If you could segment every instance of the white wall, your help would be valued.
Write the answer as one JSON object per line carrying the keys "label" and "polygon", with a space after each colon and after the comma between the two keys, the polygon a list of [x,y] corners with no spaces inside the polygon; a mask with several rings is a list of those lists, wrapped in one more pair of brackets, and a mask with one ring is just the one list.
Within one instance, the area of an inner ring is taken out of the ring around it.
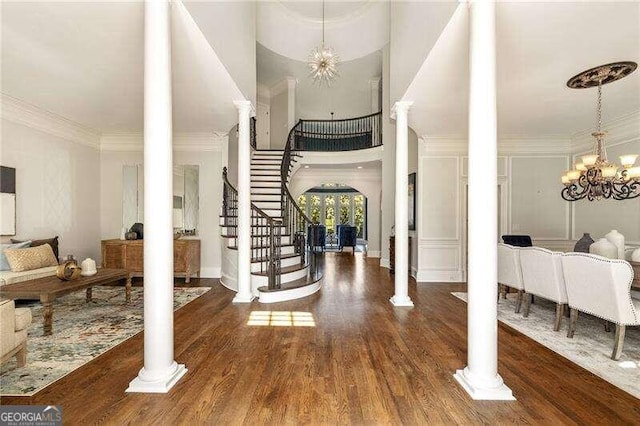
{"label": "white wall", "polygon": [[[174,164],[199,165],[199,197],[198,237],[201,241],[201,277],[221,277],[221,240],[219,226],[219,218],[222,199],[222,141],[215,142],[213,136],[209,136],[209,143],[202,146],[194,146],[193,141],[201,138],[192,138],[188,136],[174,137]],[[103,148],[100,161],[100,169],[102,184],[99,192],[102,208],[100,227],[100,239],[119,238],[122,222],[122,165],[143,164],[142,139],[141,135],[129,135],[124,143],[123,137],[106,135],[103,139]],[[111,143],[117,139],[121,143]]]}
{"label": "white wall", "polygon": [[459,2],[390,1],[390,23],[391,67],[390,71],[392,79],[390,89],[391,103],[400,100],[444,28],[449,21]]}
{"label": "white wall", "polygon": [[190,1],[183,2],[211,46],[215,51],[244,96],[255,105],[256,101],[256,7],[254,1],[218,1],[212,2]]}
{"label": "white wall", "polygon": [[[409,127],[408,136],[408,174],[416,172],[416,182],[417,184],[418,160],[418,138],[414,130]],[[409,236],[412,237],[412,241],[410,257],[411,261],[411,274],[415,277],[417,273],[418,257],[418,245],[419,225],[418,221],[419,207],[420,206],[416,205],[416,222],[415,231],[409,231]],[[416,194],[416,204],[419,200],[417,192]],[[419,189],[416,184],[417,190]]]}
{"label": "white wall", "polygon": [[17,200],[17,232],[15,239],[39,239],[59,236],[60,257],[71,253],[81,260],[86,257],[98,258],[100,251],[100,193],[99,152],[96,145],[83,144],[61,134],[74,131],[72,124],[63,122],[60,118],[53,118],[42,115],[38,126],[23,120],[21,125],[14,120],[5,119],[3,110],[0,158],[1,165],[16,168]]}
{"label": "white wall", "polygon": [[279,93],[272,96],[270,100],[270,115],[271,149],[283,149],[290,129],[288,127],[288,94],[287,89]]}
{"label": "white wall", "polygon": [[390,95],[390,59],[389,44],[383,50],[382,99],[383,154],[382,165],[381,206],[381,227],[380,231],[381,239],[381,255],[380,266],[389,268],[389,238],[391,234],[391,229],[395,222],[395,121],[390,119],[391,100]]}

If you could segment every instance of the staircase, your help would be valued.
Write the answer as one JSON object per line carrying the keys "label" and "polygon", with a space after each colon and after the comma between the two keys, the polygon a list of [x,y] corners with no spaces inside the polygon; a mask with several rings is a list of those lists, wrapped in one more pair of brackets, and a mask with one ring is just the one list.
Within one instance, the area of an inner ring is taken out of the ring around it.
{"label": "staircase", "polygon": [[[281,172],[283,151],[253,151],[251,165],[252,233],[251,237],[252,249],[251,280],[253,293],[261,303],[270,303],[301,298],[317,292],[321,285],[321,276],[315,273],[315,268],[310,268],[315,257],[307,252],[304,232],[292,232],[283,213]],[[223,284],[237,292],[237,285],[233,280],[233,274],[237,275],[236,263],[237,253],[237,190],[228,182],[225,171],[223,176],[225,184],[223,207],[221,218],[222,236],[224,240],[223,248],[226,264],[232,266],[230,271],[223,271]]]}

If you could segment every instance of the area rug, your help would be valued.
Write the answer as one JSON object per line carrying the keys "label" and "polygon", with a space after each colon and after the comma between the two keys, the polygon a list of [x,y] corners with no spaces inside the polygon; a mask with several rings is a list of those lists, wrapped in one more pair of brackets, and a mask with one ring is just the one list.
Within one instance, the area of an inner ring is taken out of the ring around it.
{"label": "area rug", "polygon": [[[94,287],[92,301],[87,304],[85,292],[75,292],[59,299],[54,303],[53,332],[50,336],[43,336],[43,324],[41,306],[37,301],[27,304],[32,310],[33,322],[28,331],[28,351],[27,366],[17,369],[15,358],[2,365],[0,372],[0,396],[30,396],[143,330],[143,289],[138,287],[132,288],[131,305],[124,304],[124,287]],[[209,291],[209,287],[174,288],[174,310],[182,307]]]}
{"label": "area rug", "polygon": [[[539,298],[532,304],[529,317],[525,319],[521,313],[515,314],[515,293],[510,293],[507,299],[500,299],[498,306],[498,320],[520,332],[628,393],[640,399],[640,327],[627,327],[623,352],[620,360],[615,361],[610,358],[613,346],[616,325],[611,326],[611,332],[605,332],[603,320],[580,313],[573,339],[566,338],[569,319],[563,318],[561,330],[557,332],[552,331],[555,318],[555,303]],[[452,295],[466,302],[468,293],[453,291]]]}

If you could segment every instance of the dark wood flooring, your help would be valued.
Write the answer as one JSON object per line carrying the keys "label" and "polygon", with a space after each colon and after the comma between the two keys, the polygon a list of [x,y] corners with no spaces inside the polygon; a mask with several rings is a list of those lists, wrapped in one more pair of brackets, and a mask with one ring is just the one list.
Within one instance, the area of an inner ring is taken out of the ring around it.
{"label": "dark wood flooring", "polygon": [[[388,301],[394,290],[387,270],[377,267],[378,260],[331,252],[325,256],[326,278],[322,292],[304,300],[268,305],[232,305],[233,294],[212,280],[201,280],[200,284],[214,285],[211,291],[175,313],[175,358],[190,370],[168,395],[127,394],[123,391],[142,365],[142,332],[30,398],[2,398],[2,404],[62,404],[65,424],[105,424],[333,424],[499,424],[514,423],[547,424],[640,424],[640,401],[506,326],[499,325],[499,371],[518,400],[514,402],[472,401],[451,375],[466,364],[466,304],[450,295],[451,291],[465,290],[465,284],[423,284],[417,287],[412,280],[409,291],[416,308],[394,308]],[[248,326],[247,321],[252,311],[296,311],[312,313],[316,327]]]}

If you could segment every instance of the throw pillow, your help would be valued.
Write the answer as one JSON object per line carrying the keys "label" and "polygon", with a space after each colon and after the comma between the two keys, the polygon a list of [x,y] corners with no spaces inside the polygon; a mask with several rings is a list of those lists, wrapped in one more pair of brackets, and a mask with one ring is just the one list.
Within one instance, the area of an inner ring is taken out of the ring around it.
{"label": "throw pillow", "polygon": [[3,251],[6,249],[16,249],[29,247],[32,241],[27,241],[14,244],[0,244],[0,270],[4,271],[7,270],[11,270],[11,266],[10,266],[7,258]]}
{"label": "throw pillow", "polygon": [[5,254],[11,267],[11,272],[19,272],[32,270],[50,266],[56,266],[58,263],[55,257],[52,249],[49,244],[39,246],[19,249],[5,249]]}
{"label": "throw pillow", "polygon": [[[59,247],[58,236],[54,237],[49,239],[31,240],[31,247],[35,247],[43,245],[48,244],[50,245],[57,260],[59,257]],[[12,239],[11,240],[12,243],[19,243],[24,241]]]}

